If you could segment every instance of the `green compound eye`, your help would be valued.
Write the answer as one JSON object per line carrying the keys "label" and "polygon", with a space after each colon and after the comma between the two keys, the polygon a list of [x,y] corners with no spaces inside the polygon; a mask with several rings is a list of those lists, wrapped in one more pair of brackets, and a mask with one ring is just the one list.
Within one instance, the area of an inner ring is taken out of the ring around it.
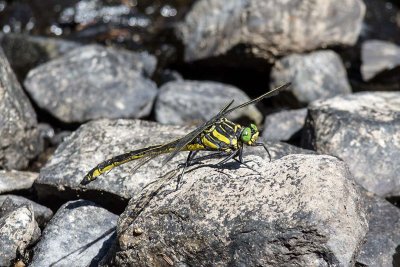
{"label": "green compound eye", "polygon": [[254,124],[250,124],[251,129],[254,133],[258,132],[258,129],[256,125]]}
{"label": "green compound eye", "polygon": [[240,137],[242,141],[243,142],[247,143],[248,142],[251,140],[251,128],[249,127],[245,127],[247,128],[244,128],[241,134],[241,137]]}

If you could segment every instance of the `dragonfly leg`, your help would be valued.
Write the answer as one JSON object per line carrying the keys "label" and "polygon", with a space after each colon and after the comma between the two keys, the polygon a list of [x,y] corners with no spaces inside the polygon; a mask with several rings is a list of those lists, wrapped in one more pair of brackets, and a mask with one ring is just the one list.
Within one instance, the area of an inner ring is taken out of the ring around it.
{"label": "dragonfly leg", "polygon": [[176,191],[179,187],[180,181],[182,180],[184,173],[186,169],[192,162],[194,157],[197,153],[197,151],[190,151],[187,158],[186,162],[183,165],[181,174],[178,175],[177,183],[176,187]]}
{"label": "dragonfly leg", "polygon": [[230,155],[218,163],[217,166],[220,166],[232,159],[239,153],[239,148],[238,150],[234,150]]}
{"label": "dragonfly leg", "polygon": [[260,146],[264,147],[264,148],[266,151],[268,155],[269,159],[270,162],[272,160],[271,155],[269,151],[264,143],[254,143],[254,146]]}

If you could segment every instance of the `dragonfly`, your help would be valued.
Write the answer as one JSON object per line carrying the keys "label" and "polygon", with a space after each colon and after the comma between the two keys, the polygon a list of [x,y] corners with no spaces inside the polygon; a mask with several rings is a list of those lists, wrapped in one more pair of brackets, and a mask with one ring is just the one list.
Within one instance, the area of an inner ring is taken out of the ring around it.
{"label": "dragonfly", "polygon": [[86,185],[95,180],[101,175],[110,171],[116,167],[129,162],[140,159],[146,159],[146,162],[160,155],[170,153],[163,161],[161,166],[163,166],[172,159],[180,152],[185,151],[189,151],[188,157],[183,165],[182,172],[178,179],[178,184],[186,168],[194,162],[197,152],[202,151],[214,151],[213,155],[218,154],[226,157],[217,165],[221,165],[232,159],[244,164],[243,157],[243,149],[244,145],[251,146],[263,146],[271,161],[271,156],[265,144],[261,142],[257,142],[259,135],[259,131],[256,125],[252,123],[245,127],[229,120],[225,117],[230,113],[236,110],[258,102],[264,99],[275,95],[289,87],[291,83],[287,83],[254,99],[234,107],[230,108],[235,100],[232,100],[227,104],[223,108],[220,112],[197,128],[184,136],[171,142],[165,144],[155,145],[128,152],[111,158],[100,163],[88,172],[81,181],[81,185]]}

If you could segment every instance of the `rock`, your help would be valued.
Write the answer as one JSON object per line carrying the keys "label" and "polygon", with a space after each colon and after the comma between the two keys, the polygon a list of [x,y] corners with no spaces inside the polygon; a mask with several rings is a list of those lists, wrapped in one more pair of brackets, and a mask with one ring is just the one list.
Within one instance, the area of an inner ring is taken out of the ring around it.
{"label": "rock", "polygon": [[102,258],[109,248],[111,243],[115,237],[113,234],[117,221],[118,216],[100,207],[89,201],[78,200],[69,202],[63,205],[56,213],[43,232],[42,237],[34,249],[34,255],[30,266],[52,266],[51,264],[58,266],[97,266],[96,263]]}
{"label": "rock", "polygon": [[0,170],[0,194],[3,194],[9,192],[20,190],[27,190],[31,188],[35,180],[38,178],[39,174],[37,173],[32,172],[14,171],[15,170],[10,171]]}
{"label": "rock", "polygon": [[183,22],[177,29],[177,33],[182,41],[185,49],[184,55],[185,61],[191,61],[224,55],[230,50],[242,46],[246,47],[245,52],[257,57],[270,58],[280,55],[286,55],[294,52],[299,53],[330,45],[352,45],[357,41],[365,11],[365,4],[361,1],[315,1],[305,0],[294,3],[277,1],[276,2],[251,0],[222,2],[218,0],[202,0],[195,3]]}
{"label": "rock", "polygon": [[128,15],[131,11],[129,4],[108,5],[102,1],[98,0],[86,0],[76,2],[73,7],[66,8],[60,12],[59,21],[62,23],[70,23],[86,25],[95,23],[97,21],[101,21],[115,23],[120,23],[123,19],[124,15]]}
{"label": "rock", "polygon": [[276,62],[271,72],[271,88],[288,81],[293,82],[289,89],[300,106],[305,105],[317,99],[328,98],[341,94],[346,94],[351,93],[351,88],[348,81],[346,71],[340,58],[336,53],[330,50],[322,50],[303,55],[295,54],[287,56]]}
{"label": "rock", "polygon": [[381,196],[400,196],[400,182],[398,178],[400,173],[400,94],[396,92],[373,92],[369,93],[357,93],[345,96],[338,96],[327,100],[313,102],[308,108],[308,114],[303,139],[303,147],[312,148],[320,153],[333,155],[342,159],[347,163],[357,182],[369,191]]}
{"label": "rock", "polygon": [[28,99],[17,80],[3,52],[0,47],[0,126],[0,168],[9,169],[22,169],[27,167],[30,160],[39,154],[42,148],[37,129],[37,122],[35,113]]}
{"label": "rock", "polygon": [[[246,102],[250,100],[248,96],[236,87],[215,82],[191,81],[174,81],[166,84],[161,87],[155,105],[155,115],[158,122],[165,124],[190,124],[204,122],[210,119],[214,116],[227,104],[234,99],[235,101],[233,106]],[[233,120],[245,115],[260,125],[262,119],[262,115],[253,105],[240,109],[228,117]]]}
{"label": "rock", "polygon": [[57,38],[41,37],[22,34],[6,34],[0,42],[13,70],[15,71],[20,81],[23,81],[27,73],[33,68],[50,60],[61,56],[75,48],[81,46],[78,43]]}
{"label": "rock", "polygon": [[0,266],[11,266],[14,260],[20,255],[24,255],[26,248],[36,242],[40,235],[40,230],[34,218],[34,214],[32,206],[29,203],[28,205],[24,205],[0,218]]}
{"label": "rock", "polygon": [[369,217],[369,229],[366,237],[366,241],[361,248],[361,250],[357,258],[357,262],[367,266],[377,266],[386,267],[399,266],[398,249],[400,245],[400,210],[387,201],[376,197],[370,196],[366,197]]}
{"label": "rock", "polygon": [[395,67],[400,66],[400,47],[392,43],[384,41],[376,40],[370,40],[363,43],[361,53],[362,60],[361,71],[362,76],[364,81],[370,80],[382,71],[394,69]]}
{"label": "rock", "polygon": [[354,258],[360,247],[368,227],[361,200],[351,175],[344,163],[336,158],[324,155],[291,155],[271,162],[266,161],[256,156],[251,156],[252,166],[256,166],[257,172],[244,166],[235,168],[230,164],[232,168],[204,167],[187,173],[179,189],[175,191],[175,180],[167,177],[152,184],[131,200],[126,210],[121,216],[117,227],[119,248],[114,257],[115,266],[181,266],[185,265],[198,266],[352,266]]}
{"label": "rock", "polygon": [[[35,187],[42,202],[47,198],[53,196],[71,199],[77,194],[81,197],[85,197],[113,210],[118,206],[125,208],[127,200],[136,195],[147,185],[163,176],[179,164],[185,162],[188,152],[181,153],[162,168],[163,155],[146,163],[140,160],[121,165],[105,175],[100,176],[97,180],[83,187],[79,184],[86,173],[101,162],[114,156],[151,145],[166,143],[181,137],[190,132],[193,128],[179,126],[168,126],[145,121],[133,120],[100,120],[85,124],[74,133],[63,143],[58,147],[51,160],[41,170],[39,178],[35,183]],[[288,154],[297,153],[311,153],[310,151],[304,150],[285,144],[277,142],[267,142],[266,144],[273,158],[281,157]],[[262,147],[245,147],[244,152],[244,159],[251,154],[256,154],[268,159],[268,155]],[[133,173],[133,168],[144,165]]]}
{"label": "rock", "polygon": [[286,141],[290,139],[303,128],[305,120],[307,113],[307,109],[306,108],[302,109],[290,110],[285,110],[268,115],[265,119],[264,124],[263,135],[264,139],[269,140],[277,140]]}
{"label": "rock", "polygon": [[74,50],[60,58],[53,60],[30,71],[24,84],[27,90],[38,105],[60,120],[68,123],[85,121],[100,118],[110,118],[131,117],[138,118],[146,116],[150,113],[152,103],[157,93],[156,84],[143,75],[151,75],[155,68],[156,58],[146,53],[136,53],[120,50],[110,49],[95,45],[89,45]]}
{"label": "rock", "polygon": [[47,223],[52,217],[53,216],[53,212],[48,208],[30,200],[20,196],[14,195],[0,195],[0,217],[6,213],[7,212],[13,211],[15,208],[20,206],[26,204],[32,205],[33,210],[35,219],[38,224],[40,227],[44,227]]}

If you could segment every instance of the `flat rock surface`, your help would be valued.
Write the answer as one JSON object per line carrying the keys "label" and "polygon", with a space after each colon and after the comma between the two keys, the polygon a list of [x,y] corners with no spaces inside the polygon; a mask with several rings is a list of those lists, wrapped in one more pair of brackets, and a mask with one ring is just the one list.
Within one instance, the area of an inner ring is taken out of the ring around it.
{"label": "flat rock surface", "polygon": [[118,216],[88,201],[79,200],[68,202],[58,210],[43,232],[42,237],[34,249],[34,255],[30,266],[35,266],[39,267],[46,266],[76,266],[97,266],[97,262],[102,259],[109,248],[114,238],[113,234],[117,221]]}
{"label": "flat rock surface", "polygon": [[37,129],[37,124],[36,115],[28,99],[17,80],[3,52],[0,47],[0,137],[0,168],[7,169],[22,169],[27,167],[30,160],[39,154],[41,150],[41,146]]}
{"label": "flat rock surface", "polygon": [[[215,82],[195,81],[174,81],[166,84],[161,87],[155,105],[155,115],[158,122],[166,124],[190,124],[204,122],[210,119],[215,115],[227,104],[234,99],[235,101],[232,107],[251,100],[248,96],[237,88],[233,86]],[[246,116],[258,124],[260,124],[262,119],[261,113],[252,105],[233,112],[229,118],[233,120],[242,116]]]}
{"label": "flat rock surface", "polygon": [[21,190],[27,190],[31,188],[35,180],[38,178],[39,174],[34,172],[14,171],[15,170],[10,171],[0,170],[0,194],[3,194],[9,192]]}
{"label": "flat rock surface", "polygon": [[13,195],[5,194],[7,195],[0,195],[0,217],[6,213],[15,209],[15,207],[18,207],[25,204],[29,204],[32,205],[33,213],[34,211],[34,216],[36,221],[40,227],[44,227],[47,222],[52,218],[53,214],[53,212],[48,208],[35,202],[21,196]]}
{"label": "flat rock surface", "polygon": [[175,190],[175,180],[167,176],[146,188],[141,195],[133,198],[125,212],[121,215],[117,229],[118,233],[119,248],[114,257],[114,264],[121,266],[166,266],[171,265],[216,266],[351,266],[368,228],[361,199],[350,173],[343,162],[333,157],[324,155],[291,155],[269,162],[255,156],[249,156],[251,167],[257,171],[228,162],[224,167],[211,167],[195,168],[187,173],[179,189]]}
{"label": "flat rock surface", "polygon": [[[185,162],[187,156],[187,152],[180,153],[162,168],[163,155],[145,163],[139,160],[119,166],[107,174],[100,177],[83,188],[80,183],[86,173],[99,163],[114,156],[151,145],[167,143],[190,132],[193,128],[178,126],[168,126],[150,122],[137,120],[100,120],[85,124],[74,133],[63,143],[59,146],[51,160],[41,170],[40,175],[34,186],[38,189],[39,195],[44,197],[48,194],[62,195],[68,189],[79,191],[85,190],[109,193],[119,198],[128,199],[138,194],[145,186],[163,176],[169,171],[176,168],[178,164]],[[297,153],[313,153],[310,151],[304,150],[279,142],[266,144],[273,158],[281,157],[288,154]],[[262,147],[244,147],[244,156],[251,154],[257,154],[268,160],[268,155]],[[145,165],[132,174],[132,169],[141,164]],[[95,202],[105,198],[100,196],[93,199]]]}
{"label": "flat rock surface", "polygon": [[315,100],[329,98],[341,94],[346,94],[351,93],[351,89],[343,63],[340,57],[334,52],[330,50],[323,50],[305,54],[294,54],[284,57],[276,62],[271,72],[271,88],[288,81],[292,83],[289,89],[300,106],[307,104]]}
{"label": "flat rock surface", "polygon": [[60,120],[66,122],[82,122],[93,119],[102,118],[124,118],[128,117],[137,118],[149,115],[157,90],[156,84],[146,77],[153,73],[156,65],[156,58],[146,53],[135,53],[123,50],[117,50],[96,45],[90,45],[75,49],[61,57],[48,62],[30,71],[24,83],[27,90],[37,104]]}
{"label": "flat rock surface", "polygon": [[40,230],[34,218],[34,214],[32,206],[28,204],[29,205],[24,205],[5,215],[0,218],[0,266],[12,266],[13,261],[15,260],[17,256],[25,254],[25,250],[28,246],[33,244],[40,237]]}
{"label": "flat rock surface", "polygon": [[287,141],[302,129],[304,125],[307,113],[307,109],[303,109],[289,110],[285,110],[273,113],[265,117],[263,132],[262,136],[266,140],[276,140]]}
{"label": "flat rock surface", "polygon": [[400,266],[399,256],[400,236],[400,209],[383,199],[371,196],[367,196],[366,199],[367,207],[367,211],[369,215],[369,228],[365,241],[357,258],[357,262],[358,262],[367,266],[374,266],[387,267]]}
{"label": "flat rock surface", "polygon": [[318,153],[334,155],[344,160],[348,165],[357,182],[369,191],[382,196],[400,196],[400,190],[400,141],[400,92],[376,92],[374,93],[358,93],[350,95],[336,97],[323,101],[316,101],[308,107],[308,115],[303,138],[304,146],[315,149]]}
{"label": "flat rock surface", "polygon": [[285,1],[232,0],[232,1],[207,0],[196,1],[177,31],[184,45],[185,51],[184,56],[186,61],[191,61],[213,57],[224,54],[241,43],[249,47],[246,51],[258,57],[267,58],[297,52],[302,52],[329,45],[341,44],[348,45],[354,44],[358,37],[365,11],[364,3],[358,0],[328,1],[313,1],[309,0],[293,2]]}
{"label": "flat rock surface", "polygon": [[395,67],[400,66],[400,47],[392,43],[384,41],[378,40],[369,40],[362,43],[361,56],[362,63],[361,68],[361,72],[363,80],[367,81],[373,78],[382,71],[394,69]]}

